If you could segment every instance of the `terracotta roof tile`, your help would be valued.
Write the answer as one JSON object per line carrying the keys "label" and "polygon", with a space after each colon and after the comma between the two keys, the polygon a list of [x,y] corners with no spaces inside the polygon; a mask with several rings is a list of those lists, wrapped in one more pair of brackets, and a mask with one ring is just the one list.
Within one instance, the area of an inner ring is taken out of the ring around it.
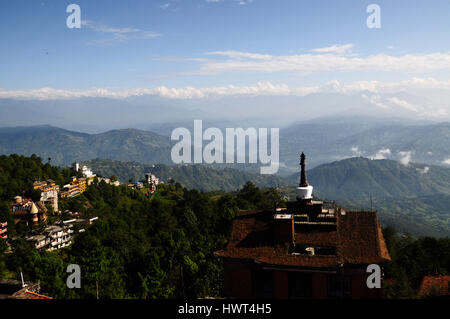
{"label": "terracotta roof tile", "polygon": [[445,296],[450,295],[450,274],[445,276],[425,276],[422,281],[418,294],[420,296],[426,296],[431,294],[434,292],[441,296]]}
{"label": "terracotta roof tile", "polygon": [[336,247],[336,253],[329,255],[294,255],[288,252],[288,245],[274,245],[273,234],[272,212],[266,211],[240,211],[234,221],[231,235],[227,247],[223,250],[216,252],[217,256],[236,259],[248,259],[267,264],[286,266],[332,268],[339,267],[343,264],[359,264],[382,263],[390,260],[389,254],[386,248],[380,226],[375,212],[348,212],[344,215],[337,214],[337,230],[323,231],[300,231],[295,234],[297,245],[327,246]]}
{"label": "terracotta roof tile", "polygon": [[13,294],[10,298],[13,299],[53,299],[53,298],[24,289],[21,290]]}

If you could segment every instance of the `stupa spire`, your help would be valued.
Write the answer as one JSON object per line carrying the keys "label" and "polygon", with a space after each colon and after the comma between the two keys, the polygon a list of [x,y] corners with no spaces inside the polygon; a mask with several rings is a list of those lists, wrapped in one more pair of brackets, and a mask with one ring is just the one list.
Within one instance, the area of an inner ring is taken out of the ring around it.
{"label": "stupa spire", "polygon": [[309,185],[309,184],[306,177],[306,157],[303,151],[300,157],[300,164],[301,168],[300,181],[299,186],[301,187],[305,187]]}

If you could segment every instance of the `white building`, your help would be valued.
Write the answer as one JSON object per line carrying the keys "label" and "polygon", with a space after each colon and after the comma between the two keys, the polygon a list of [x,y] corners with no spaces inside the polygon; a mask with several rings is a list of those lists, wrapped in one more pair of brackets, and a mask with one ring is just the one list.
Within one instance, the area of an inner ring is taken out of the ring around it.
{"label": "white building", "polygon": [[160,183],[160,179],[155,175],[151,173],[147,173],[146,175],[145,173],[146,180],[148,184],[152,184],[152,185],[156,186]]}
{"label": "white building", "polygon": [[79,163],[75,163],[71,165],[76,172],[79,172],[81,169],[82,174],[87,178],[95,177],[96,176],[90,168],[85,165],[84,165],[80,167],[80,165]]}
{"label": "white building", "polygon": [[72,243],[72,233],[75,232],[71,229],[72,225],[64,227],[56,226],[50,226],[46,228],[41,234],[35,235],[27,238],[26,240],[34,243],[36,249],[41,249],[43,248],[50,251],[62,248],[67,246]]}
{"label": "white building", "polygon": [[83,165],[82,170],[83,175],[87,177],[87,178],[94,177],[95,175],[91,169],[86,166],[84,166]]}

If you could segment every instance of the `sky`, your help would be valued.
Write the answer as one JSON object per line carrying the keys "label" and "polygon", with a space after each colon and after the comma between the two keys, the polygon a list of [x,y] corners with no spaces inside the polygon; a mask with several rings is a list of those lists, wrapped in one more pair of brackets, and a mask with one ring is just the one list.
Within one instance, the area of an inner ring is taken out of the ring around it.
{"label": "sky", "polygon": [[[198,99],[232,95],[285,95],[305,96],[313,93],[328,92],[348,93],[371,92],[365,96],[368,102],[379,108],[400,107],[413,111],[421,107],[395,96],[381,98],[380,94],[419,89],[435,89],[448,91],[450,87],[450,4],[449,0],[419,1],[359,1],[243,0],[141,0],[119,1],[99,0],[45,1],[16,0],[0,2],[0,98],[27,99],[65,99],[99,96],[121,98],[145,94],[161,96],[170,99]],[[68,29],[66,7],[72,3],[81,6],[81,28]],[[365,9],[373,3],[380,7],[380,28],[369,28],[366,21],[370,14]]]}

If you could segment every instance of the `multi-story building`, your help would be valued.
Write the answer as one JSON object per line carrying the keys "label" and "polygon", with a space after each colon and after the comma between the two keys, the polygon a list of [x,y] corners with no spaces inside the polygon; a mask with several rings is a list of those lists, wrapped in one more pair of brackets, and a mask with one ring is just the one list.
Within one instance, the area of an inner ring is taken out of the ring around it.
{"label": "multi-story building", "polygon": [[58,199],[59,187],[60,186],[56,185],[55,181],[49,179],[45,181],[38,181],[34,182],[33,186],[35,190],[40,190],[41,192],[41,196],[40,201],[44,203],[45,204],[50,204],[55,212],[59,212],[58,203]]}
{"label": "multi-story building", "polygon": [[81,194],[86,190],[87,186],[86,178],[81,178],[73,177],[71,183],[63,186],[63,191],[60,192],[60,197],[63,198],[72,198]]}
{"label": "multi-story building", "polygon": [[154,184],[156,186],[160,183],[160,179],[155,175],[151,173],[147,173],[145,174],[146,182],[149,184]]}
{"label": "multi-story building", "polygon": [[27,238],[27,240],[34,243],[36,249],[45,249],[50,251],[62,248],[67,246],[72,243],[72,235],[73,231],[71,225],[59,227],[61,226],[48,226],[42,233]]}
{"label": "multi-story building", "polygon": [[380,282],[382,283],[382,268],[390,259],[375,211],[347,211],[336,207],[325,210],[323,201],[312,201],[312,188],[306,179],[305,157],[302,153],[301,162],[302,166],[300,184],[297,188],[297,200],[287,202],[287,208],[274,211],[240,211],[233,224],[231,236],[227,246],[224,250],[218,251],[214,254],[224,260],[225,292],[226,297],[249,298],[267,297],[272,298],[313,298],[317,299],[334,298],[381,298],[383,288],[374,288],[367,285],[368,274],[367,267],[373,264],[380,266]]}
{"label": "multi-story building", "polygon": [[5,240],[9,239],[8,238],[7,231],[7,227],[8,223],[6,222],[0,222],[0,238],[1,238]]}
{"label": "multi-story building", "polygon": [[160,179],[155,175],[151,173],[146,173],[145,176],[145,180],[150,186],[150,192],[154,192],[159,184],[160,183]]}
{"label": "multi-story building", "polygon": [[20,196],[16,196],[14,201],[11,205],[11,213],[15,221],[15,224],[22,223],[29,225],[36,225],[40,222],[45,222],[47,218],[46,214],[48,210],[42,202],[34,202],[30,199],[24,199]]}

